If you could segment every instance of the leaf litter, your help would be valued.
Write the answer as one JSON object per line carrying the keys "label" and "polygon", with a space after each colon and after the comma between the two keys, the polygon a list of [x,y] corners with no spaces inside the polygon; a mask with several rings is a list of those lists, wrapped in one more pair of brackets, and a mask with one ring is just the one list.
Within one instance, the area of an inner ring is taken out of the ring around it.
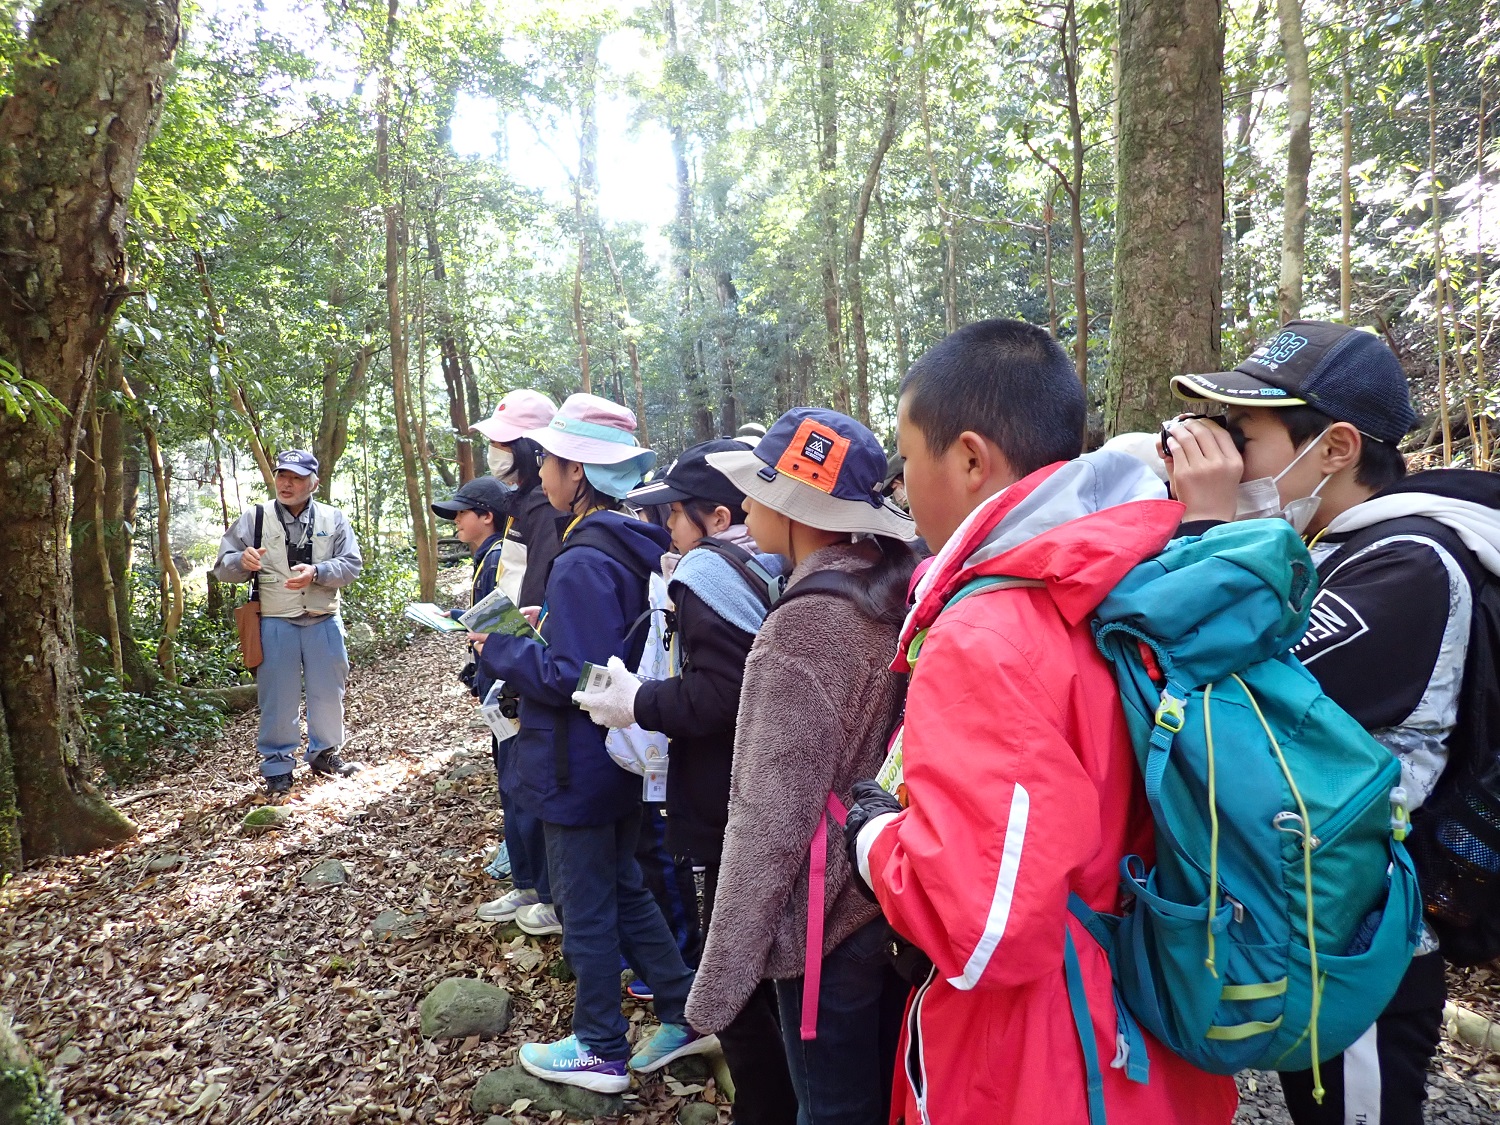
{"label": "leaf litter", "polygon": [[[154,799],[133,804],[140,836],[113,850],[32,864],[0,891],[0,1000],[50,1074],[75,1121],[99,1122],[476,1122],[468,1096],[484,1072],[515,1063],[519,1043],[567,1034],[574,986],[558,977],[558,941],[500,934],[474,918],[475,907],[505,890],[482,870],[501,820],[492,768],[465,772],[459,766],[490,761],[489,737],[456,674],[464,650],[454,637],[422,636],[406,649],[353,671],[346,700],[346,758],[365,767],[351,779],[316,780],[300,768],[286,827],[265,835],[241,832],[241,820],[260,802],[253,713],[238,718],[192,772],[149,780]],[[482,979],[511,991],[514,1019],[503,1038],[440,1043],[420,1038],[417,1005],[436,983],[455,974]],[[627,1097],[625,1122],[673,1121],[687,1089],[652,1075]],[[308,888],[299,876],[327,858],[348,868],[347,883]],[[407,915],[406,926],[377,942],[368,926],[386,910]],[[624,999],[629,1016],[645,1015],[633,1000]],[[632,1018],[632,1036],[651,1020]]]}

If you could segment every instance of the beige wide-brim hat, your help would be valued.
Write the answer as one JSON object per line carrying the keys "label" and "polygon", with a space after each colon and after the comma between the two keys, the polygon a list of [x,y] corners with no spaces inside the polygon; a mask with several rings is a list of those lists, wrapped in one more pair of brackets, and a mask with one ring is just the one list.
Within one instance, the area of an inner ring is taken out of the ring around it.
{"label": "beige wide-brim hat", "polygon": [[865,501],[839,498],[772,468],[753,451],[710,453],[706,458],[707,463],[724,474],[746,496],[795,521],[824,531],[888,536],[905,541],[917,539],[916,522],[887,499],[878,507]]}

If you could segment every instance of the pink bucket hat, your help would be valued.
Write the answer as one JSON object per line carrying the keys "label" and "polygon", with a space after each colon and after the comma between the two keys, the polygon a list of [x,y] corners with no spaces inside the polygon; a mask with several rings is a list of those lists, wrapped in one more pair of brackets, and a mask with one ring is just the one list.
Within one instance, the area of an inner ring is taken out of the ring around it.
{"label": "pink bucket hat", "polygon": [[642,473],[656,461],[654,452],[640,447],[634,435],[638,423],[632,411],[611,401],[595,395],[579,393],[569,396],[548,424],[524,434],[552,455],[587,465],[615,465],[634,459],[642,460]]}
{"label": "pink bucket hat", "polygon": [[557,412],[556,404],[546,395],[534,390],[522,388],[511,391],[502,399],[491,417],[472,426],[471,430],[482,434],[492,442],[510,443],[524,436],[530,431],[547,426]]}

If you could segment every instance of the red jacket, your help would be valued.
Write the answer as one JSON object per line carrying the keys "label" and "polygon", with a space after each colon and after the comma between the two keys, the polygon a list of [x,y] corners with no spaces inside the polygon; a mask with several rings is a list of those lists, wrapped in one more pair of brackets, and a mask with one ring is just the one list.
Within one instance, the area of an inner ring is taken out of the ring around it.
{"label": "red jacket", "polygon": [[[1137,1084],[1109,1065],[1116,1055],[1116,1020],[1109,967],[1104,952],[1067,910],[1069,891],[1097,910],[1119,912],[1119,862],[1124,855],[1154,856],[1152,823],[1112,675],[1094,645],[1089,623],[1093,609],[1128,570],[1166,545],[1183,511],[1128,459],[1105,453],[1041,469],[985,503],[957,531],[918,586],[916,605],[904,628],[898,671],[918,630],[928,627],[910,683],[902,744],[908,808],[861,833],[861,866],[893,927],[929,954],[937,969],[909,1006],[891,1115],[909,1125],[1088,1125],[1085,1068],[1064,979],[1064,932],[1070,929],[1080,958],[1103,1073],[1109,1125],[1215,1125],[1231,1122],[1237,1102],[1234,1080],[1198,1071],[1148,1037],[1149,1084]],[[998,590],[967,597],[939,616],[945,602],[967,581],[986,574],[1041,580],[1044,586]]]}

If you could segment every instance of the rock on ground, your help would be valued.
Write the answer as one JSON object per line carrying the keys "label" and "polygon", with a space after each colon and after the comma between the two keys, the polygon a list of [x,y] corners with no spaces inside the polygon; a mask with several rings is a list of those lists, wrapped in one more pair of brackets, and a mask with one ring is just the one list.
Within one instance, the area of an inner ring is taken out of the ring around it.
{"label": "rock on ground", "polygon": [[503,989],[476,979],[465,977],[451,977],[438,983],[423,1000],[420,1009],[420,1023],[422,1036],[437,1039],[460,1039],[476,1036],[488,1038],[503,1035],[509,1027],[512,1007],[510,994]]}
{"label": "rock on ground", "polygon": [[716,1107],[703,1102],[690,1102],[682,1107],[678,1115],[678,1122],[682,1125],[713,1125],[718,1119],[718,1112]]}
{"label": "rock on ground", "polygon": [[291,811],[284,806],[274,805],[266,805],[251,810],[242,821],[243,828],[250,832],[265,832],[285,827],[291,819]]}
{"label": "rock on ground", "polygon": [[425,913],[419,911],[409,915],[397,910],[392,909],[381,912],[370,924],[370,932],[376,941],[413,938],[417,936],[421,925],[425,920]]}
{"label": "rock on ground", "polygon": [[348,871],[338,859],[327,859],[315,865],[300,876],[300,881],[303,885],[314,887],[340,885],[348,882]]}
{"label": "rock on ground", "polygon": [[616,1117],[624,1111],[624,1101],[620,1095],[607,1095],[576,1087],[546,1082],[529,1074],[518,1065],[492,1071],[482,1077],[476,1085],[471,1096],[471,1106],[475,1113],[484,1114],[507,1109],[519,1099],[530,1099],[528,1111],[546,1114],[555,1112],[574,1117]]}

